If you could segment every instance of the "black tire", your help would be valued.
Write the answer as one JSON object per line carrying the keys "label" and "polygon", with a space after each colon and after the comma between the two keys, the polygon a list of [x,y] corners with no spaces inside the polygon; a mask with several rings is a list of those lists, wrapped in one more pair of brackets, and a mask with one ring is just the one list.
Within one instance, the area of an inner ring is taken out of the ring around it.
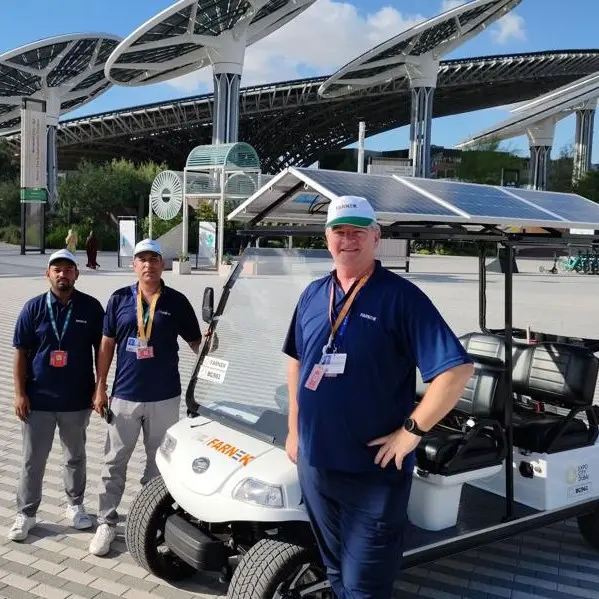
{"label": "black tire", "polygon": [[599,507],[592,512],[578,517],[577,520],[579,531],[586,542],[594,549],[599,550]]}
{"label": "black tire", "polygon": [[[227,594],[227,599],[278,599],[306,597],[312,599],[324,599],[332,598],[331,589],[310,591],[310,588],[326,581],[326,575],[316,550],[273,539],[263,539],[250,548],[241,560],[234,572]],[[305,567],[306,571],[296,580],[297,576]]]}
{"label": "black tire", "polygon": [[158,476],[147,483],[140,491],[131,504],[126,523],[125,532],[125,540],[129,551],[138,565],[158,577],[170,581],[176,581],[188,578],[196,573],[195,569],[181,560],[173,553],[161,547],[164,541],[164,531],[167,518],[176,512],[174,502],[163,481],[162,477]]}

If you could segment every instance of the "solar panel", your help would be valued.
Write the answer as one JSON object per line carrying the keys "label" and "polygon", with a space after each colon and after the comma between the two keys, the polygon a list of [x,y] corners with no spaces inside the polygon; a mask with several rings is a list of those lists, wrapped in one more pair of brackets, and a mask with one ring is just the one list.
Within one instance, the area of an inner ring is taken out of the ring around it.
{"label": "solar panel", "polygon": [[404,215],[428,215],[432,217],[451,217],[460,218],[456,212],[420,194],[392,177],[379,175],[369,175],[346,172],[309,169],[296,169],[311,180],[338,196],[349,195],[355,195],[367,198],[376,212],[389,212],[400,213]]}
{"label": "solar panel", "polygon": [[550,211],[562,217],[564,220],[575,223],[579,222],[594,223],[599,223],[599,205],[577,194],[572,194],[541,191],[522,189],[517,188],[510,192],[540,207]]}
{"label": "solar panel", "polygon": [[486,222],[490,221],[509,222],[524,221],[528,220],[561,223],[561,219],[510,195],[500,188],[496,187],[442,180],[407,178],[412,184],[442,200],[446,201],[471,217],[473,221]]}

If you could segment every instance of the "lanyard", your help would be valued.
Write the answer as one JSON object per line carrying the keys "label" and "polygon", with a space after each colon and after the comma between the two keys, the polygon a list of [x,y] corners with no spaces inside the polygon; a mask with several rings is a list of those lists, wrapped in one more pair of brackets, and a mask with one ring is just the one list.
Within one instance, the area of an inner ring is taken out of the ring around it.
{"label": "lanyard", "polygon": [[69,324],[73,308],[72,302],[70,305],[67,313],[62,331],[59,336],[57,324],[52,305],[51,297],[51,293],[49,290],[46,296],[46,301],[49,315],[52,327],[58,343],[59,351],[61,347],[62,340]]}
{"label": "lanyard", "polygon": [[334,323],[332,318],[335,294],[335,282],[331,280],[329,310],[329,318],[332,328],[325,350],[331,348],[338,332],[338,340],[344,337],[347,326],[348,318],[350,309],[360,289],[366,284],[372,273],[372,271],[361,277],[359,281],[354,286],[349,296],[343,306]]}
{"label": "lanyard", "polygon": [[136,285],[135,290],[137,310],[138,337],[143,343],[147,343],[151,336],[155,311],[157,302],[160,295],[160,291],[153,295],[150,305],[149,312],[144,312],[142,302],[142,294],[138,290]]}

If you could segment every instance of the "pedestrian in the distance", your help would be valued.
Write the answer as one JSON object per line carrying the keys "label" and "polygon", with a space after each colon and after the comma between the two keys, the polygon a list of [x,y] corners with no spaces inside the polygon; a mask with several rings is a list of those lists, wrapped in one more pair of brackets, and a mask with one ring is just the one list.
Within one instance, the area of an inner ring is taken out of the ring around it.
{"label": "pedestrian in the distance", "polygon": [[97,262],[98,242],[93,230],[91,230],[86,240],[85,246],[87,257],[87,268],[96,269],[100,266]]}
{"label": "pedestrian in the distance", "polygon": [[94,359],[100,347],[104,311],[98,299],[74,289],[79,273],[74,255],[63,249],[50,255],[46,274],[51,287],[48,291],[29,300],[24,306],[16,323],[13,342],[15,349],[14,361],[15,413],[22,423],[23,447],[22,463],[16,499],[17,516],[7,536],[14,541],[24,541],[36,522],[36,516],[42,497],[42,484],[47,461],[57,427],[64,457],[63,478],[68,505],[65,516],[75,529],[86,529],[93,525],[83,505],[86,483],[86,432],[90,417],[95,386]]}

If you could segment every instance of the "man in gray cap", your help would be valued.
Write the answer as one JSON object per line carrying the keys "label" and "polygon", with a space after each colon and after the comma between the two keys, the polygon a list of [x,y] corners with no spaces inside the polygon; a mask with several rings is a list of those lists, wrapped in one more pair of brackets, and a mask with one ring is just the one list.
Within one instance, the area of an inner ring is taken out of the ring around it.
{"label": "man in gray cap", "polygon": [[22,422],[23,446],[22,464],[16,500],[17,512],[15,521],[7,536],[12,540],[23,542],[36,522],[36,513],[41,502],[43,476],[57,426],[59,432],[65,461],[63,478],[68,502],[65,517],[75,529],[91,528],[92,523],[83,506],[86,483],[86,431],[90,417],[95,386],[94,363],[94,351],[97,357],[101,338],[104,311],[99,301],[90,295],[75,290],[75,283],[79,276],[75,255],[64,249],[51,254],[46,273],[50,286],[50,290],[29,300],[24,306],[17,320],[13,341],[15,349],[14,359],[15,413]]}
{"label": "man in gray cap", "polygon": [[[168,428],[178,421],[181,392],[181,386],[178,365],[178,336],[182,337],[197,354],[201,340],[200,326],[192,306],[185,295],[165,285],[162,276],[164,265],[161,248],[155,240],[144,239],[135,246],[133,266],[138,282],[115,291],[108,301],[98,366],[98,380],[94,403],[95,410],[106,418],[108,425],[104,466],[102,470],[99,499],[98,528],[89,548],[90,553],[101,556],[107,554],[116,535],[115,527],[118,521],[117,509],[124,493],[127,466],[142,429],[146,454],[146,468],[140,483],[144,484],[158,475],[155,459],[156,452]],[[106,390],[106,381],[115,350],[117,354],[116,376],[109,402]]]}

